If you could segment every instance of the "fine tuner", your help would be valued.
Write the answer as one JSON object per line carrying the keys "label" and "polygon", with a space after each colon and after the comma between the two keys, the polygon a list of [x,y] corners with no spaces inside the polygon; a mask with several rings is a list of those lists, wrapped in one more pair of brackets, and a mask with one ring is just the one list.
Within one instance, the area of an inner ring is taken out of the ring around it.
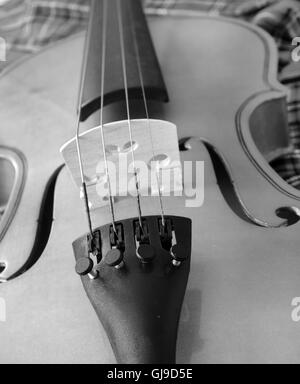
{"label": "fine tuner", "polygon": [[[126,262],[125,254],[130,252],[136,255],[138,260],[142,266],[150,266],[161,252],[169,254],[169,259],[166,258],[165,266],[181,267],[182,263],[189,259],[189,250],[192,244],[188,244],[190,236],[182,243],[176,243],[176,232],[181,230],[181,226],[185,224],[186,219],[176,219],[176,221],[171,217],[165,218],[165,225],[162,225],[161,217],[153,217],[149,218],[143,218],[143,228],[140,227],[138,219],[132,219],[133,230],[130,234],[124,233],[124,223],[116,223],[117,233],[115,233],[111,225],[108,232],[106,232],[107,228],[96,230],[93,234],[93,238],[89,235],[86,236],[87,242],[86,257],[78,257],[76,265],[76,272],[81,276],[87,276],[92,280],[98,278],[102,267],[108,267],[120,270],[128,266]],[[131,235],[135,240],[129,244],[127,249],[126,239]],[[105,244],[110,247],[103,258]],[[153,238],[157,239],[159,236],[160,244],[155,241],[153,245]],[[75,241],[74,246],[75,254],[78,247]],[[153,227],[155,232],[154,237],[150,232]],[[106,233],[109,238],[102,238]],[[131,251],[132,244],[136,245]],[[152,226],[156,221],[156,226]],[[169,271],[167,267],[165,273]]]}

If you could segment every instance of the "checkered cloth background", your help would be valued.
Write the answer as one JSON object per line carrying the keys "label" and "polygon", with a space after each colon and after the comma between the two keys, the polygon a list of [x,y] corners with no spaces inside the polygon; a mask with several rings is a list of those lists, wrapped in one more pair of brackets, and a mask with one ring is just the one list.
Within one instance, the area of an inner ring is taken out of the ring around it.
{"label": "checkered cloth background", "polygon": [[[90,7],[90,0],[0,0],[0,36],[6,40],[8,49],[7,59],[6,63],[0,61],[0,70],[21,56],[35,52],[50,43],[67,37],[86,28]],[[300,35],[300,0],[154,0],[144,0],[145,9],[154,9],[163,14],[167,9],[185,9],[201,11],[212,14],[217,14],[241,18],[259,25],[270,33],[274,38],[278,46],[280,59],[279,66],[280,71],[291,63],[292,38]],[[290,91],[288,102],[289,128],[292,152],[275,160],[271,164],[285,180],[300,190],[300,79],[289,83]]]}

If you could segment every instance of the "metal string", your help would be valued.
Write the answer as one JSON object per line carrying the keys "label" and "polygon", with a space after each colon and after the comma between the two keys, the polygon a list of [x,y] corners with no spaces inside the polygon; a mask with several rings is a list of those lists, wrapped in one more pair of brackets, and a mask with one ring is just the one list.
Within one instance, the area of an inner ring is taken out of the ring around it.
{"label": "metal string", "polygon": [[[83,170],[83,165],[81,149],[80,142],[80,131],[81,115],[80,104],[77,114],[78,112],[78,117],[76,130],[76,134],[75,138],[76,142],[77,155],[79,164],[81,183],[82,184],[81,189],[83,194],[84,200],[85,209],[87,218],[88,225],[90,234],[92,238],[94,237],[92,224],[91,215],[89,204],[87,189],[85,178]],[[79,101],[81,102],[83,98],[84,85],[84,81],[82,77],[81,81],[79,95]],[[81,73],[85,73],[86,71],[87,62],[86,57],[83,64],[83,72]],[[89,33],[86,35],[89,36]]]}
{"label": "metal string", "polygon": [[125,53],[124,30],[121,9],[121,0],[117,0],[117,9],[119,29],[120,37],[120,41],[122,62],[123,76],[125,92],[126,106],[128,122],[129,138],[130,136],[131,154],[133,167],[134,169],[135,185],[137,196],[137,204],[139,223],[142,231],[143,229],[142,220],[141,199],[139,183],[136,166],[135,163],[134,146],[132,130],[130,114],[129,99],[128,87],[127,74],[126,57]]}
{"label": "metal string", "polygon": [[[105,76],[106,52],[107,30],[107,0],[104,0],[103,5],[103,19],[102,42],[102,55],[101,59],[102,63],[101,76],[101,99],[100,122],[100,128],[103,147],[106,177],[107,179],[109,190],[109,197],[110,207],[112,218],[112,223],[115,234],[116,232],[115,219],[113,201],[111,190],[111,186],[108,168],[105,140],[103,126],[103,118],[104,96],[104,90],[105,84],[104,80]],[[85,209],[87,217],[88,225],[91,237],[94,238],[93,229],[87,189],[84,173],[83,166],[82,153],[80,143],[80,108],[78,114],[78,119],[76,133],[76,145],[77,153],[79,164],[80,175],[82,186],[81,188],[83,193]],[[82,79],[80,90],[79,100],[82,100],[83,96],[83,92],[84,84]],[[83,73],[87,72],[86,71],[86,60],[84,63]]]}
{"label": "metal string", "polygon": [[[148,128],[150,133],[151,144],[153,159],[155,156],[154,145],[154,141],[151,128],[150,118],[148,104],[146,94],[142,69],[140,50],[138,44],[136,31],[134,26],[133,19],[132,10],[130,5],[128,2],[128,8],[130,16],[131,22],[131,28],[133,37],[135,53],[136,53],[137,63],[140,82],[146,116],[148,124]],[[162,196],[161,185],[159,179],[158,171],[156,167],[156,172],[155,172],[159,195],[160,208],[162,221],[162,225],[165,226],[165,216]]]}
{"label": "metal string", "polygon": [[114,203],[112,195],[111,183],[108,166],[108,162],[107,158],[105,137],[103,124],[104,104],[105,75],[106,66],[107,30],[107,25],[108,5],[107,0],[103,0],[103,15],[102,38],[102,46],[101,69],[101,95],[100,118],[100,129],[104,159],[105,170],[109,193],[109,203],[112,221],[113,231],[117,234],[115,222],[115,218]]}

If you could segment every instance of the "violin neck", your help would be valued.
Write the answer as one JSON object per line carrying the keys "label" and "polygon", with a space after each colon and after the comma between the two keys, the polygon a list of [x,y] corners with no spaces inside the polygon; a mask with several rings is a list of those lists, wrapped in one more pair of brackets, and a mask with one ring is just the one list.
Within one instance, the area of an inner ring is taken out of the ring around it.
{"label": "violin neck", "polygon": [[[127,87],[129,99],[143,99],[143,88],[148,99],[164,102],[168,102],[168,95],[143,10],[140,0],[93,0],[90,22],[87,34],[82,77],[81,92],[79,99],[79,109],[82,122],[101,107],[101,98],[103,94],[103,104],[107,105],[125,99],[125,86],[127,81]],[[100,92],[104,83],[104,92]],[[103,72],[103,63],[106,68]]]}

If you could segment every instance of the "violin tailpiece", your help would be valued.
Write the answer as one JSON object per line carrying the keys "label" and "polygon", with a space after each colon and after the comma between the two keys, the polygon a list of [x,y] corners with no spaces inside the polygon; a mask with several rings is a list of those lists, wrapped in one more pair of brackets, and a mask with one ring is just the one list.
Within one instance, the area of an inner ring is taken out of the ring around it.
{"label": "violin tailpiece", "polygon": [[117,223],[119,237],[115,238],[110,224],[95,230],[101,237],[101,246],[97,250],[99,263],[95,262],[93,267],[90,261],[91,256],[86,234],[75,241],[73,247],[77,264],[76,269],[81,276],[85,290],[109,338],[118,363],[175,363],[175,357],[178,326],[183,301],[190,271],[191,251],[191,236],[192,224],[190,219],[170,216],[166,217],[165,228],[161,224],[161,216],[143,217],[144,232],[142,237],[139,230],[138,219],[129,219]]}

